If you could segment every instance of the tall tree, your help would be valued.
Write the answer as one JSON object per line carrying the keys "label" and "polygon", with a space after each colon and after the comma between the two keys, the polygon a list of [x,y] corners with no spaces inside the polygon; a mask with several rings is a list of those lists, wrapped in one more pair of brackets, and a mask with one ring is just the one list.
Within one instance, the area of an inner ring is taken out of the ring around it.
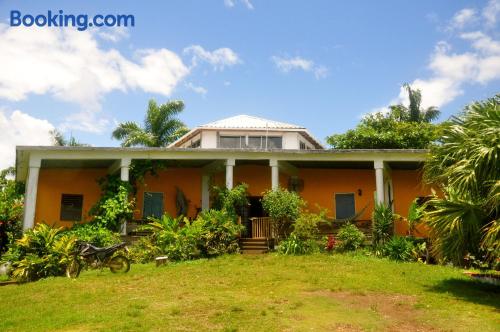
{"label": "tall tree", "polygon": [[125,147],[137,146],[156,147],[163,147],[173,142],[185,134],[188,130],[184,123],[176,117],[184,110],[184,103],[181,101],[172,101],[159,105],[153,100],[150,99],[143,127],[134,122],[128,122],[120,123],[116,129],[112,132],[112,137],[123,142],[120,144]]}
{"label": "tall tree", "polygon": [[477,258],[484,255],[494,261],[500,259],[500,94],[493,98],[472,104],[466,108],[464,113],[452,119],[443,131],[443,135],[438,144],[434,145],[424,168],[424,175],[427,182],[438,186],[444,194],[443,198],[436,197],[427,203],[430,207],[424,218],[431,226],[431,234],[434,241],[433,247],[436,254],[457,264],[464,264],[466,255],[470,254]]}
{"label": "tall tree", "polygon": [[52,137],[53,145],[56,146],[90,146],[87,144],[79,142],[76,138],[75,138],[71,135],[69,139],[66,139],[63,134],[59,131],[55,129],[49,132]]}
{"label": "tall tree", "polygon": [[422,96],[420,90],[411,88],[408,84],[403,85],[408,92],[409,102],[408,106],[401,104],[389,106],[388,112],[380,112],[368,114],[362,118],[360,122],[356,127],[342,134],[334,134],[327,137],[327,141],[333,148],[340,149],[411,149],[426,148],[439,137],[441,126],[432,123],[440,114],[439,110],[435,107],[430,107],[422,110],[421,103]]}

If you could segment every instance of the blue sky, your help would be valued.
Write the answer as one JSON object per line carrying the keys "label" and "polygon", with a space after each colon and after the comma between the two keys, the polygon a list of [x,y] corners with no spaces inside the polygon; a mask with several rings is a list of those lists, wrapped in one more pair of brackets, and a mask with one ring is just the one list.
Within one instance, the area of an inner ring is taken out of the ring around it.
{"label": "blue sky", "polygon": [[[0,84],[0,142],[0,154],[5,163],[11,159],[15,144],[43,144],[47,142],[46,131],[52,126],[95,146],[114,146],[120,144],[109,137],[116,122],[129,120],[142,122],[148,99],[153,98],[160,102],[175,99],[182,99],[187,106],[181,118],[190,127],[237,114],[248,114],[303,125],[321,140],[333,133],[339,133],[355,126],[361,115],[404,100],[399,88],[405,81],[423,89],[424,104],[439,106],[445,119],[473,100],[483,99],[499,92],[500,64],[500,1],[293,1],[235,0],[185,1],[145,2],[101,1],[26,1],[22,2],[4,1],[0,3]],[[99,28],[78,32],[71,29],[8,27],[10,11],[16,9],[27,15],[62,9],[67,14],[131,14],[135,16],[135,27],[124,29]]]}

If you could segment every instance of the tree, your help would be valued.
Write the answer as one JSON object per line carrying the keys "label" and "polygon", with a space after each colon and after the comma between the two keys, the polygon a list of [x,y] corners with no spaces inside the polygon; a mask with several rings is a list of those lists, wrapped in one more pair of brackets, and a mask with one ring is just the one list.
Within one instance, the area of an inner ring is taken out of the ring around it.
{"label": "tree", "polygon": [[417,149],[427,148],[431,142],[435,141],[440,135],[441,125],[437,125],[430,123],[439,116],[440,112],[434,107],[430,107],[426,109],[421,109],[421,94],[419,90],[413,90],[409,85],[405,85],[408,92],[410,102],[408,107],[402,104],[389,106],[388,112],[377,112],[366,115],[355,128],[348,131],[342,134],[335,134],[327,137],[327,141],[334,149]]}
{"label": "tree", "polygon": [[150,100],[143,127],[134,122],[128,122],[120,123],[116,129],[112,132],[112,137],[123,142],[120,144],[124,147],[138,146],[155,147],[163,147],[173,142],[185,134],[188,130],[184,123],[175,117],[184,110],[184,103],[181,101],[172,101],[158,105],[154,100]]}
{"label": "tree", "polygon": [[493,261],[500,258],[500,106],[500,94],[483,102],[477,102],[468,106],[461,115],[454,117],[444,129],[442,139],[432,147],[424,168],[424,177],[428,183],[437,185],[444,194],[442,198],[436,197],[428,202],[424,218],[431,227],[431,236],[434,240],[433,249],[440,257],[458,264],[464,264],[466,255],[472,255],[477,258],[484,256]]}
{"label": "tree", "polygon": [[15,181],[12,177],[15,176],[15,167],[11,167],[0,171],[0,254],[7,250],[7,246],[22,235],[23,198],[23,185]]}
{"label": "tree", "polygon": [[59,131],[55,129],[49,132],[52,137],[54,147],[55,146],[74,146],[72,147],[79,146],[89,146],[88,144],[82,143],[78,141],[78,140],[71,135],[69,139],[66,139],[63,134]]}

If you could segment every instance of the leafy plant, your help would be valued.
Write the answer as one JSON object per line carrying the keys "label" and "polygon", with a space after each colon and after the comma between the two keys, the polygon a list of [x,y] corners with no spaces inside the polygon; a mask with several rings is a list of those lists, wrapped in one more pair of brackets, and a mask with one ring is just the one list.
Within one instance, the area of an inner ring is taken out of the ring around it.
{"label": "leafy plant", "polygon": [[394,216],[391,207],[382,203],[376,203],[372,216],[372,227],[373,245],[376,247],[383,246],[390,238],[393,232],[393,228]]}
{"label": "leafy plant", "polygon": [[121,242],[120,235],[108,229],[103,227],[96,223],[86,223],[82,224],[76,224],[69,230],[65,232],[72,235],[73,235],[82,241],[90,243],[98,247],[103,247],[113,245]]}
{"label": "leafy plant", "polygon": [[395,236],[390,239],[384,246],[383,252],[385,256],[393,260],[402,261],[408,261],[412,260],[414,247],[413,241],[407,238]]}
{"label": "leafy plant", "polygon": [[236,224],[228,212],[224,210],[220,211],[216,210],[209,210],[201,213],[194,222],[201,229],[200,248],[204,256],[210,257],[228,253],[234,253],[239,251],[239,246],[238,241],[240,232],[244,230],[244,226]]}
{"label": "leafy plant", "polygon": [[278,248],[278,252],[282,254],[291,255],[299,255],[310,254],[315,252],[319,250],[319,248],[317,244],[314,240],[310,239],[305,240],[300,238],[296,234],[292,233],[290,236],[280,242],[280,244]]}
{"label": "leafy plant", "polygon": [[277,243],[285,233],[290,224],[298,218],[299,218],[301,210],[305,203],[301,197],[296,192],[292,192],[285,189],[277,188],[279,189],[266,191],[263,196],[262,203],[263,208],[272,220],[272,225]]}
{"label": "leafy plant", "polygon": [[488,253],[490,262],[496,262],[500,256],[500,166],[500,105],[500,94],[490,99],[469,105],[461,115],[454,117],[444,130],[440,143],[432,147],[424,168],[424,176],[427,182],[437,186],[445,195],[441,198],[436,197],[426,203],[425,221],[430,225],[434,253],[442,260],[449,260],[456,264],[462,265],[467,254],[478,256],[481,250]]}
{"label": "leafy plant", "polygon": [[89,213],[94,219],[92,220],[102,227],[107,228],[113,231],[118,231],[123,221],[132,218],[133,208],[135,204],[134,200],[129,198],[131,189],[130,183],[121,181],[119,177],[110,175],[98,181],[101,185],[102,195],[100,199],[91,209]]}
{"label": "leafy plant", "polygon": [[224,187],[219,187],[215,186],[212,188],[213,198],[212,209],[219,210],[223,210],[227,212],[230,217],[236,221],[238,215],[238,211],[244,206],[248,205],[248,184],[240,184],[231,189],[228,189]]}
{"label": "leafy plant", "polygon": [[319,213],[314,213],[303,211],[295,221],[293,224],[293,233],[299,238],[304,240],[313,239],[317,239],[319,234],[319,224],[325,220],[325,216],[326,212],[322,211]]}
{"label": "leafy plant", "polygon": [[63,233],[63,228],[53,228],[45,224],[37,224],[34,229],[27,230],[21,239],[17,240],[15,245],[10,248],[8,253],[1,259],[4,261],[10,261],[12,265],[12,277],[21,281],[31,281],[50,276],[57,276],[63,274],[77,239],[73,235]]}
{"label": "leafy plant", "polygon": [[423,206],[419,206],[418,201],[418,199],[414,199],[416,200],[413,200],[409,208],[408,217],[407,219],[409,224],[409,232],[408,230],[410,237],[414,233],[416,226],[422,219],[424,211]]}
{"label": "leafy plant", "polygon": [[9,245],[22,235],[22,222],[24,201],[23,192],[23,185],[16,182],[9,177],[14,176],[15,170],[13,167],[0,171],[0,254],[6,251]]}
{"label": "leafy plant", "polygon": [[140,229],[152,231],[151,239],[153,244],[157,247],[160,254],[168,256],[170,260],[176,261],[193,259],[201,256],[201,252],[199,248],[199,244],[202,234],[201,223],[190,222],[187,218],[181,217],[175,218],[165,213],[160,219],[151,218],[151,222]]}
{"label": "leafy plant", "polygon": [[337,238],[339,241],[338,246],[339,250],[344,251],[352,251],[358,249],[363,243],[365,236],[354,224],[348,223],[346,225],[342,226],[339,230],[337,234]]}
{"label": "leafy plant", "polygon": [[132,262],[137,263],[147,263],[152,261],[158,256],[162,254],[160,249],[153,241],[151,237],[142,237],[135,243],[129,247],[128,257]]}

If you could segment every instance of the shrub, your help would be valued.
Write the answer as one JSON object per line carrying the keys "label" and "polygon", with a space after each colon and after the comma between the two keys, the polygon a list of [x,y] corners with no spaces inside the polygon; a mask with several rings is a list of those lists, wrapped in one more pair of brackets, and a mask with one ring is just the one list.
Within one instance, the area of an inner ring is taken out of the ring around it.
{"label": "shrub", "polygon": [[289,237],[280,242],[280,244],[278,248],[278,252],[282,254],[291,255],[297,255],[310,254],[318,251],[319,249],[318,244],[314,240],[310,239],[305,240],[298,237],[296,234],[292,233]]}
{"label": "shrub", "polygon": [[293,224],[293,234],[294,234],[301,239],[305,240],[310,239],[316,239],[319,234],[319,230],[318,226],[325,218],[325,213],[326,212],[322,211],[319,213],[302,212]]}
{"label": "shrub", "polygon": [[135,263],[147,263],[152,261],[158,256],[162,254],[159,247],[153,242],[151,237],[142,237],[135,243],[129,247],[129,251],[128,256],[131,261]]}
{"label": "shrub", "polygon": [[71,234],[78,238],[79,240],[90,243],[98,247],[104,247],[112,245],[121,242],[121,238],[119,234],[115,233],[108,229],[103,227],[99,224],[95,223],[87,223],[83,224],[76,224],[66,233]]}
{"label": "shrub", "polygon": [[91,209],[89,213],[93,218],[93,221],[97,223],[102,227],[115,231],[118,231],[123,221],[132,218],[133,209],[135,202],[129,199],[129,194],[131,190],[130,183],[121,181],[117,176],[108,176],[99,180],[102,192],[102,195],[100,199]]}
{"label": "shrub", "polygon": [[413,241],[405,237],[401,237],[395,236],[390,239],[384,246],[383,252],[385,256],[393,260],[400,261],[411,261],[413,256],[414,246]]}
{"label": "shrub", "polygon": [[235,223],[229,213],[224,210],[220,211],[216,210],[209,210],[201,213],[195,222],[201,230],[201,239],[200,248],[204,256],[215,256],[228,253],[233,253],[238,252],[239,248],[238,239],[240,232],[244,230],[244,227]]}
{"label": "shrub", "polygon": [[192,259],[200,256],[201,252],[198,247],[202,233],[199,223],[190,222],[187,218],[181,217],[175,218],[165,214],[159,219],[151,218],[152,222],[142,227],[142,229],[152,231],[151,240],[154,245],[158,248],[158,253],[168,256],[170,260],[176,261]]}
{"label": "shrub", "polygon": [[354,224],[348,223],[346,225],[342,226],[338,232],[337,239],[339,240],[338,247],[341,251],[350,251],[358,249],[362,244],[365,238],[365,236]]}
{"label": "shrub", "polygon": [[386,205],[382,203],[377,203],[373,212],[372,217],[372,225],[373,245],[376,247],[383,246],[390,238],[393,232],[393,226],[394,216],[391,207]]}
{"label": "shrub", "polygon": [[288,226],[299,217],[301,210],[305,203],[301,197],[297,193],[288,191],[288,190],[279,188],[275,190],[270,190],[264,193],[262,204],[263,208],[272,220],[273,229],[277,242],[285,232]]}
{"label": "shrub", "polygon": [[50,276],[57,276],[63,274],[77,238],[70,234],[64,234],[62,228],[53,228],[44,224],[38,224],[34,229],[26,231],[21,239],[17,240],[14,246],[12,246],[7,254],[2,257],[3,262],[10,261],[12,265],[12,277],[21,281],[31,281]]}
{"label": "shrub", "polygon": [[244,206],[248,205],[248,185],[244,184],[240,184],[231,189],[228,189],[224,187],[219,187],[215,186],[212,188],[213,198],[212,209],[219,210],[225,210],[235,221],[237,220],[238,212]]}
{"label": "shrub", "polygon": [[408,231],[410,236],[413,235],[416,226],[421,220],[423,216],[424,211],[423,206],[419,206],[418,201],[418,199],[414,199],[416,200],[413,200],[409,208],[408,215],[409,231]]}
{"label": "shrub", "polygon": [[9,245],[22,236],[22,226],[23,206],[24,202],[23,197],[23,186],[8,177],[14,175],[14,168],[10,168],[0,171],[0,255],[7,250]]}

